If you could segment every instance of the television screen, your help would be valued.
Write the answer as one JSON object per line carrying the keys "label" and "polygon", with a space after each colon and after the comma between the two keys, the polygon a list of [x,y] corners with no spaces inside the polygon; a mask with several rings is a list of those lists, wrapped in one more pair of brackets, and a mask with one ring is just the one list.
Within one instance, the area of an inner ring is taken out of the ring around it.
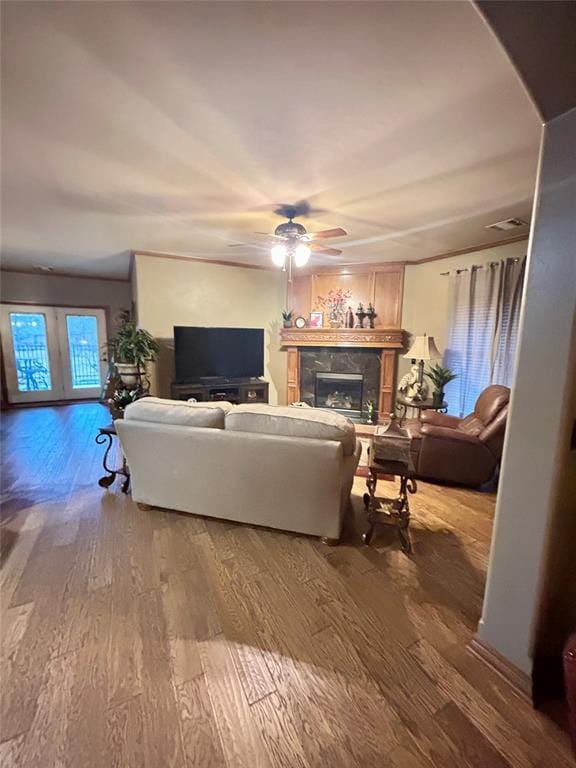
{"label": "television screen", "polygon": [[237,378],[262,376],[264,372],[264,329],[214,328],[176,326],[174,330],[175,352],[175,377],[180,383],[210,377]]}

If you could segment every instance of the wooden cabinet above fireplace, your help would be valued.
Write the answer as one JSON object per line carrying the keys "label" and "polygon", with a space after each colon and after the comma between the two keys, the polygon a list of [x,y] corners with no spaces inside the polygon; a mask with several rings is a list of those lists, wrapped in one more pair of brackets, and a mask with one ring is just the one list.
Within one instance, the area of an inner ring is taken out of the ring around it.
{"label": "wooden cabinet above fireplace", "polygon": [[376,328],[401,328],[404,273],[404,264],[387,264],[361,265],[335,268],[331,267],[322,267],[312,272],[300,272],[293,274],[293,281],[288,285],[287,308],[292,309],[295,317],[300,315],[308,320],[311,312],[324,311],[324,331],[330,327],[328,310],[325,302],[331,292],[340,291],[345,298],[346,306],[350,306],[355,313],[360,301],[365,308],[370,302],[374,307],[377,314],[375,321]]}

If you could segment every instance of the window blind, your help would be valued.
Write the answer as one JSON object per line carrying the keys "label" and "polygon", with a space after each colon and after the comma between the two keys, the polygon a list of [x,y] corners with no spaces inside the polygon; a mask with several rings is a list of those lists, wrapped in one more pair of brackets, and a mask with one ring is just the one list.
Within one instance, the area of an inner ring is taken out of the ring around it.
{"label": "window blind", "polygon": [[510,260],[450,273],[450,314],[448,343],[444,356],[444,364],[458,374],[457,378],[446,387],[446,399],[449,404],[449,413],[462,416],[471,412],[480,393],[493,382],[511,386],[517,340],[525,260]]}

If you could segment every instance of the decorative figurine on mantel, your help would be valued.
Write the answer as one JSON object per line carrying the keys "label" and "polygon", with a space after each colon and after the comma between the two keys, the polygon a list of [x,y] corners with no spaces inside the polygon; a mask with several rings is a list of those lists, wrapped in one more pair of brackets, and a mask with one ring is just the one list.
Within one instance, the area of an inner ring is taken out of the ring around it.
{"label": "decorative figurine on mantel", "polygon": [[371,302],[370,302],[366,311],[366,313],[369,323],[369,327],[370,329],[374,329],[374,321],[377,316],[378,316]]}
{"label": "decorative figurine on mantel", "polygon": [[365,311],[362,303],[360,302],[357,310],[355,314],[357,318],[356,328],[364,328],[364,320],[367,315],[366,311]]}
{"label": "decorative figurine on mantel", "polygon": [[345,327],[348,328],[353,328],[354,326],[354,314],[351,306],[348,306],[346,317]]}

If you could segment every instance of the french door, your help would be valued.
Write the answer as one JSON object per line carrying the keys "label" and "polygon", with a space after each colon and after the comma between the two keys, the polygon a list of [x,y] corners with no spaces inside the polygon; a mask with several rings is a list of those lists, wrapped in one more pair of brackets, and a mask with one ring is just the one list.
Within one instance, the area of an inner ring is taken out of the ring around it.
{"label": "french door", "polygon": [[106,341],[105,310],[95,309],[7,304],[2,304],[0,319],[8,396],[10,403],[19,403],[92,398],[100,395],[108,364],[102,360],[102,346]]}

